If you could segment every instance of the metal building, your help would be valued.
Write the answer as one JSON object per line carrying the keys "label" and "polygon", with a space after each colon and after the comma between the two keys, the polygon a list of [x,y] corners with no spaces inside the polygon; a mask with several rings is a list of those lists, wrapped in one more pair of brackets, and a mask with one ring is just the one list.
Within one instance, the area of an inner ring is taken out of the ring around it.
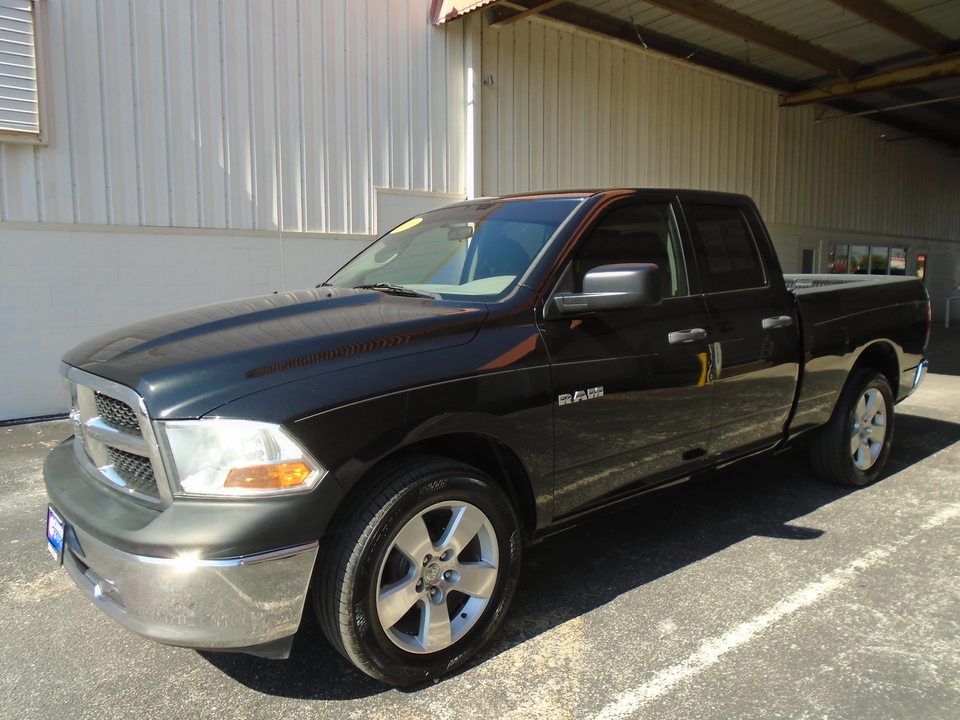
{"label": "metal building", "polygon": [[382,231],[411,214],[461,198],[540,188],[627,185],[715,189],[749,193],[770,222],[785,270],[924,272],[938,313],[960,282],[960,80],[960,3],[935,0],[604,0],[481,2],[430,0],[0,0],[0,420],[65,412],[57,367],[62,351],[95,333],[145,317],[208,302],[315,285]]}

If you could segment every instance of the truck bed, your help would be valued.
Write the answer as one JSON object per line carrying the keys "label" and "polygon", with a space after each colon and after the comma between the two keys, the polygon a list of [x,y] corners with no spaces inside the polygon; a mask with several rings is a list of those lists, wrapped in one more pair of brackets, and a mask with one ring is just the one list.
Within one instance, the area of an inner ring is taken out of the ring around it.
{"label": "truck bed", "polygon": [[876,354],[880,363],[889,366],[892,376],[902,378],[900,383],[891,383],[896,401],[904,399],[913,387],[912,378],[922,360],[921,352],[926,342],[923,319],[930,316],[928,297],[922,281],[914,276],[892,276],[805,274],[784,274],[785,283],[796,299],[801,326],[804,361],[795,415],[791,424],[791,435],[797,434],[827,421],[854,362],[866,351]]}
{"label": "truck bed", "polygon": [[845,286],[869,284],[885,284],[901,282],[915,282],[918,278],[911,276],[891,276],[869,275],[805,274],[785,274],[784,278],[787,289],[796,293],[806,294],[840,286]]}

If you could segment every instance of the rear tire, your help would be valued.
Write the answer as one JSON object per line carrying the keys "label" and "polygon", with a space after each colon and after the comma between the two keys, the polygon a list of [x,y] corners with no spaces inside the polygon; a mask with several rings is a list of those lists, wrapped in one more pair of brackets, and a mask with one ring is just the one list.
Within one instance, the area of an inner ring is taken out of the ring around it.
{"label": "rear tire", "polygon": [[374,479],[371,491],[345,512],[346,521],[334,535],[315,576],[313,597],[320,624],[332,645],[362,671],[377,679],[397,685],[422,682],[450,672],[473,656],[494,633],[504,616],[515,589],[520,563],[520,532],[515,511],[504,493],[489,477],[469,465],[440,458],[422,457],[391,466]]}
{"label": "rear tire", "polygon": [[888,381],[883,375],[871,370],[857,370],[850,378],[842,393],[831,418],[817,433],[810,445],[811,461],[817,474],[828,481],[847,486],[860,487],[874,482],[882,471],[890,451],[894,429],[894,406],[892,392]]}

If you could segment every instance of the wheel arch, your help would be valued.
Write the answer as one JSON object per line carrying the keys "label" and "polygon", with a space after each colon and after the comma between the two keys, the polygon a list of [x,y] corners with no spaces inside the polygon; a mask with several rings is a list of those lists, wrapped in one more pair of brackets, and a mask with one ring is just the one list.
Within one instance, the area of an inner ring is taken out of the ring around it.
{"label": "wheel arch", "polygon": [[502,440],[483,433],[459,431],[422,438],[395,449],[377,460],[353,484],[348,495],[365,492],[367,485],[365,479],[376,475],[386,466],[404,459],[419,456],[439,457],[462,462],[475,467],[493,479],[509,498],[517,514],[524,540],[528,543],[535,537],[538,526],[537,503],[530,475],[519,455]]}
{"label": "wheel arch", "polygon": [[893,398],[898,397],[901,372],[901,365],[899,353],[890,342],[881,340],[869,345],[861,351],[850,370],[849,377],[853,376],[856,371],[863,369],[870,369],[878,372],[886,378],[893,392]]}

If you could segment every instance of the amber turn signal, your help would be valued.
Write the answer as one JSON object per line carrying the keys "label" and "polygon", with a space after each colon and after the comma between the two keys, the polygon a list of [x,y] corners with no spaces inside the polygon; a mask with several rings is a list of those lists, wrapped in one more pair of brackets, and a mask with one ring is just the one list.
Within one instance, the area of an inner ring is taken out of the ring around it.
{"label": "amber turn signal", "polygon": [[230,469],[223,486],[224,488],[245,489],[275,489],[293,487],[303,484],[310,476],[313,471],[302,462],[252,466]]}

